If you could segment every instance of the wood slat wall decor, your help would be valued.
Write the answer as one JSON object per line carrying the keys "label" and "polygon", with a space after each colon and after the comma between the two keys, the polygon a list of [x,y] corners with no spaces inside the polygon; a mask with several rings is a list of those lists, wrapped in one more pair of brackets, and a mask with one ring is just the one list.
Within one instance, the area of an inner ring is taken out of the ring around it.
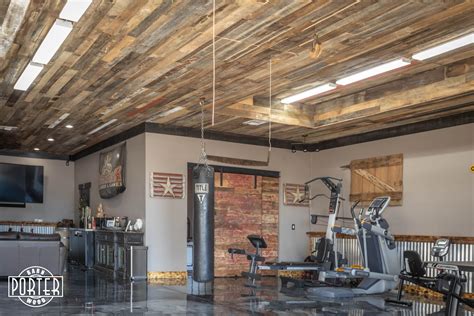
{"label": "wood slat wall decor", "polygon": [[[268,1],[250,0],[218,0],[216,10],[216,124],[211,127],[209,113],[212,90],[212,0],[184,1],[94,1],[54,57],[26,92],[13,90],[13,86],[41,43],[66,1],[62,0],[24,1],[25,6],[12,8],[16,1],[6,1],[0,8],[0,22],[14,21],[0,39],[5,45],[0,47],[0,125],[17,126],[16,130],[0,133],[0,149],[31,151],[36,147],[53,154],[72,155],[146,121],[174,127],[197,129],[200,125],[199,97],[207,98],[205,125],[213,133],[232,133],[246,137],[266,137],[268,130],[266,124],[256,127],[242,124],[249,119],[268,120],[268,61],[272,58],[273,137],[288,142],[301,141],[304,134],[308,143],[320,143],[343,137],[470,112],[474,111],[474,61],[472,45],[426,61],[413,63],[403,69],[334,90],[329,93],[288,105],[280,104],[281,98],[395,58],[405,57],[426,48],[472,32],[474,25],[472,1],[433,1],[429,3],[414,1],[321,1],[299,0]],[[309,56],[315,30],[322,45],[321,55],[315,60]],[[118,120],[91,136],[87,133],[112,119]],[[67,112],[70,116],[53,129],[47,127]],[[64,129],[65,124],[74,124],[74,130]],[[52,137],[57,141],[48,143],[47,137]]]}
{"label": "wood slat wall decor", "polygon": [[392,155],[355,160],[351,161],[349,167],[351,171],[351,187],[350,202],[360,201],[362,206],[367,206],[375,198],[379,196],[391,196],[390,206],[398,206],[402,205],[403,191],[403,154]]}

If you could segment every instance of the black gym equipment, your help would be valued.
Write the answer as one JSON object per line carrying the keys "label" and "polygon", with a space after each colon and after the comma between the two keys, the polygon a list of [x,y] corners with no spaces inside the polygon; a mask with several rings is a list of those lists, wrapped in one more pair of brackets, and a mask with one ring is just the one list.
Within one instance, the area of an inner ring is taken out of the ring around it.
{"label": "black gym equipment", "polygon": [[[406,306],[412,306],[412,302],[402,301],[404,283],[408,282],[416,285],[439,293],[444,296],[445,306],[444,314],[448,316],[457,315],[460,302],[474,308],[474,301],[462,297],[464,293],[464,285],[466,282],[466,278],[462,271],[471,271],[474,267],[472,263],[466,262],[454,262],[444,261],[444,257],[448,254],[450,245],[450,240],[442,238],[437,240],[431,250],[431,255],[439,260],[436,261],[423,262],[419,254],[414,251],[404,251],[404,267],[399,276],[400,281],[397,300],[387,299],[386,302]],[[427,269],[434,269],[440,272],[434,277],[427,276]]]}
{"label": "black gym equipment", "polygon": [[206,164],[195,166],[192,171],[192,180],[194,191],[194,234],[193,265],[193,280],[197,282],[208,282],[214,280],[214,169]]}
{"label": "black gym equipment", "polygon": [[[338,212],[340,207],[341,199],[342,179],[331,177],[317,177],[305,183],[304,200],[312,200],[321,196],[329,197],[328,218],[326,236],[318,240],[315,250],[310,257],[306,258],[305,262],[269,262],[258,265],[258,269],[267,270],[304,271],[308,274],[309,278],[305,280],[301,280],[289,277],[280,277],[283,287],[288,287],[289,284],[299,287],[327,285],[328,281],[333,285],[332,280],[325,280],[324,271],[328,271],[347,263],[337,251],[333,249],[335,242],[335,234],[331,229],[338,218]],[[330,197],[323,194],[317,194],[313,196],[309,196],[309,185],[316,181],[320,181],[330,190]]]}
{"label": "black gym equipment", "polygon": [[247,278],[247,282],[245,285],[249,287],[257,287],[256,280],[261,280],[261,275],[257,274],[258,263],[265,263],[265,258],[261,254],[261,249],[267,248],[267,245],[263,237],[258,235],[248,235],[247,237],[248,239],[255,249],[255,253],[250,253],[243,249],[235,248],[229,248],[228,251],[231,255],[233,259],[233,254],[242,255],[246,255],[249,262],[249,268],[248,272],[242,272],[241,275]]}

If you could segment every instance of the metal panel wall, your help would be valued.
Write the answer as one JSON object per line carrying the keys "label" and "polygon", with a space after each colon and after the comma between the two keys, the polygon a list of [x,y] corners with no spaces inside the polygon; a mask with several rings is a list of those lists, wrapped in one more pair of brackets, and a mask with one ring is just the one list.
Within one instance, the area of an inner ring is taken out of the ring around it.
{"label": "metal panel wall", "polygon": [[4,232],[9,231],[10,228],[12,231],[19,232],[23,229],[23,232],[42,234],[53,234],[55,231],[56,226],[49,226],[27,225],[12,225],[0,224],[0,232]]}

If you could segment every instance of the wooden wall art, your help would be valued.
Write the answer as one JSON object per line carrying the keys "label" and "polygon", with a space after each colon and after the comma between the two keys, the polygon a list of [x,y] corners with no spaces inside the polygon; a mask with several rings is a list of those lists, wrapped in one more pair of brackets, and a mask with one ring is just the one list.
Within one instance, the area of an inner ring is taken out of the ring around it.
{"label": "wooden wall art", "polygon": [[350,201],[353,202],[360,200],[364,206],[369,204],[376,196],[391,196],[390,206],[398,206],[402,205],[403,191],[403,154],[392,155],[351,161],[349,166],[351,171],[351,188]]}
{"label": "wooden wall art", "polygon": [[310,200],[306,199],[302,202],[300,202],[305,196],[305,190],[304,192],[305,187],[304,184],[295,184],[285,183],[284,186],[284,205],[296,206],[309,207],[309,201]]}
{"label": "wooden wall art", "polygon": [[150,173],[150,197],[160,197],[178,199],[182,199],[185,195],[184,191],[185,183],[185,176],[181,174],[153,172]]}

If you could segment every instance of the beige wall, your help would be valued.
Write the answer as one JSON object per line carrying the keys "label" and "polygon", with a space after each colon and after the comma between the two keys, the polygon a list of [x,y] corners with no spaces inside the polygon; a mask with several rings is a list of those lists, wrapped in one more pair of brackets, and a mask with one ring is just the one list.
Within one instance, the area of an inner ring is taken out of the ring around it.
{"label": "beige wall", "polygon": [[[178,200],[149,197],[149,177],[147,176],[146,218],[147,222],[146,241],[149,248],[149,271],[184,271],[186,267],[186,228],[187,208],[186,199]],[[147,133],[146,138],[146,175],[154,171],[187,174],[187,162],[197,162],[200,152],[200,139]],[[280,207],[279,250],[281,260],[302,260],[307,252],[307,238],[309,210],[305,208],[284,206],[280,195]],[[270,166],[262,169],[280,171],[280,192],[284,182],[301,183],[307,180],[309,176],[309,154],[299,153],[293,154],[290,150],[273,149]],[[231,157],[265,160],[267,156],[267,151],[265,147],[207,140],[206,145],[208,154],[221,155]],[[296,224],[296,230],[291,231],[291,224]]]}
{"label": "beige wall", "polygon": [[[403,198],[403,206],[389,208],[386,213],[386,217],[389,221],[393,233],[402,234],[465,236],[474,236],[474,174],[468,170],[474,162],[474,124],[460,126],[432,131],[327,150],[312,154],[312,172],[313,176],[329,175],[344,178],[344,196],[348,197],[350,193],[350,173],[347,169],[343,170],[340,166],[348,164],[351,160],[400,153],[404,153],[403,178],[404,189]],[[326,201],[319,201],[312,206],[312,212],[317,213],[323,212],[327,205]],[[345,202],[343,210],[343,216],[349,216],[349,203]],[[325,230],[324,226],[313,226],[314,230]]]}
{"label": "beige wall", "polygon": [[[99,170],[99,157],[100,151],[80,159],[75,162],[75,194],[74,205],[79,208],[79,196],[78,185],[84,183],[91,182],[91,205],[94,215],[99,203],[102,203],[107,216],[128,216],[133,219],[140,218],[144,219],[145,213],[145,135],[141,134],[126,141],[127,145],[125,182],[126,180],[126,190],[122,193],[110,199],[100,199],[98,186]],[[76,211],[76,221],[78,220]]]}
{"label": "beige wall", "polygon": [[[273,149],[270,166],[261,169],[280,171],[280,207],[279,248],[280,260],[302,260],[307,254],[307,241],[306,232],[310,230],[325,230],[324,226],[309,225],[309,208],[284,206],[281,194],[283,183],[302,183],[316,176],[330,175],[344,178],[343,196],[349,196],[350,181],[349,172],[339,168],[355,159],[398,153],[404,153],[404,206],[390,208],[386,213],[394,234],[456,235],[474,236],[473,204],[474,174],[469,172],[469,167],[474,161],[473,130],[474,124],[462,126],[322,151],[318,153],[292,153],[288,150]],[[101,201],[109,215],[125,215],[145,218],[147,228],[145,232],[146,243],[149,248],[148,271],[184,271],[186,263],[186,228],[187,206],[186,199],[178,200],[162,198],[150,198],[149,193],[149,174],[154,171],[187,174],[187,162],[197,162],[200,151],[200,139],[148,133],[127,140],[127,191],[113,199],[103,200],[98,197],[98,152],[76,161],[74,189],[79,183],[92,182],[91,195],[92,205],[94,209]],[[266,147],[206,140],[207,152],[215,155],[262,160],[266,159]],[[312,204],[312,213],[324,213],[327,208],[327,201],[320,200]],[[318,191],[326,193],[327,189],[319,185],[312,187],[314,194]],[[349,204],[345,202],[341,215],[349,216]],[[291,224],[296,224],[296,230],[291,231]]]}
{"label": "beige wall", "polygon": [[0,156],[0,162],[29,165],[36,165],[44,167],[44,181],[43,204],[31,203],[26,204],[26,208],[14,208],[0,207],[0,220],[18,220],[31,221],[35,219],[42,219],[48,222],[56,222],[65,219],[72,219],[74,212],[74,163],[70,162],[70,166],[66,166],[65,161],[57,160],[19,157]]}

